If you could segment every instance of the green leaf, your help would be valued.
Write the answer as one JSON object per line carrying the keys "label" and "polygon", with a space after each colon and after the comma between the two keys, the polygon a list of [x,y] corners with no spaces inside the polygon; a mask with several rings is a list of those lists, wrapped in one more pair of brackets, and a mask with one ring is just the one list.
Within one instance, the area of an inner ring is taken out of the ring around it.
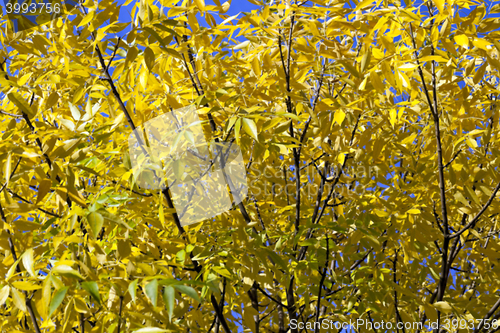
{"label": "green leaf", "polygon": [[100,213],[96,212],[91,212],[87,217],[87,221],[88,221],[93,234],[94,238],[97,238],[102,228],[104,220],[103,216]]}
{"label": "green leaf", "polygon": [[172,321],[173,311],[175,303],[175,290],[173,287],[169,286],[165,286],[163,292],[163,299],[166,306],[167,311],[169,318],[170,321]]}
{"label": "green leaf", "polygon": [[82,288],[88,292],[98,303],[100,305],[101,303],[98,285],[97,284],[95,281],[88,281],[82,283]]}
{"label": "green leaf", "polygon": [[133,302],[135,302],[136,297],[136,293],[138,281],[138,279],[135,280],[129,284],[128,289],[128,290]]}
{"label": "green leaf", "polygon": [[158,282],[156,279],[154,279],[152,280],[152,281],[145,286],[145,292],[147,296],[153,305],[155,308],[157,304]]}
{"label": "green leaf", "polygon": [[198,295],[196,291],[196,290],[191,287],[183,285],[173,285],[173,287],[182,293],[192,298],[198,302],[201,303],[201,300]]}
{"label": "green leaf", "polygon": [[62,302],[64,298],[69,287],[63,287],[58,290],[55,293],[50,303],[49,308],[49,313],[48,317],[50,318],[51,316],[54,312],[59,306]]}

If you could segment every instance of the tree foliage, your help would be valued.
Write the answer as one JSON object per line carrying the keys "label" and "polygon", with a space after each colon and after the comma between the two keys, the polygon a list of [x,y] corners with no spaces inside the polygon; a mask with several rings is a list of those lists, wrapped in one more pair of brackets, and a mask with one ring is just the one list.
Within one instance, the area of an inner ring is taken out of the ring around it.
{"label": "tree foliage", "polygon": [[[109,0],[87,1],[71,13],[28,31],[14,33],[2,20],[1,132],[0,154],[2,167],[0,239],[0,298],[2,331],[35,332],[235,332],[242,328],[252,332],[300,332],[289,323],[324,320],[405,323],[467,320],[466,331],[494,331],[486,323],[500,317],[500,241],[498,236],[500,131],[497,103],[500,62],[498,5],[467,0],[402,3],[395,1],[253,1],[259,8],[230,18],[226,13],[237,1],[208,5],[202,0],[142,0],[125,4],[132,9],[128,23],[117,20],[124,7]],[[132,130],[156,116],[193,104],[199,112],[207,139],[235,140],[244,153],[249,187],[248,197],[228,212],[201,223],[181,227],[168,190],[147,190],[134,185],[127,140]]]}

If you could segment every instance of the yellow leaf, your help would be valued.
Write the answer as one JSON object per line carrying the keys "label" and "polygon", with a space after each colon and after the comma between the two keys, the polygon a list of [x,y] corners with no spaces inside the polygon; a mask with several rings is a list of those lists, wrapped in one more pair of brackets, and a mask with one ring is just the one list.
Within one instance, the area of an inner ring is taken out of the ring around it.
{"label": "yellow leaf", "polygon": [[493,44],[481,38],[474,38],[472,42],[473,44],[473,45],[486,51],[488,51],[490,46]]}
{"label": "yellow leaf", "polygon": [[338,155],[337,160],[339,163],[340,164],[342,165],[344,163],[345,159],[345,154],[342,153]]}
{"label": "yellow leaf", "polygon": [[179,160],[177,160],[173,161],[173,169],[175,177],[179,180],[181,180],[185,170],[185,161],[181,159]]}
{"label": "yellow leaf", "polygon": [[437,313],[435,309],[431,304],[427,303],[426,302],[423,306],[425,310],[425,314],[429,317],[429,319],[435,322],[439,321],[438,320]]}
{"label": "yellow leaf", "polygon": [[196,5],[200,11],[205,11],[205,4],[204,0],[195,0],[193,1],[197,4]]}
{"label": "yellow leaf", "polygon": [[380,93],[384,93],[384,85],[380,78],[380,77],[376,71],[372,71],[371,73],[370,71],[370,80],[374,88]]}
{"label": "yellow leaf", "polygon": [[36,204],[40,203],[45,197],[50,190],[52,183],[53,182],[49,179],[43,179],[40,183],[38,188],[37,199]]}
{"label": "yellow leaf", "polygon": [[233,50],[238,50],[242,49],[246,47],[250,44],[250,41],[246,40],[248,41],[245,41],[241,43],[240,43],[233,47]]}
{"label": "yellow leaf", "polygon": [[144,52],[144,60],[148,69],[149,69],[150,72],[153,68],[155,63],[155,55],[152,49],[148,47],[147,47]]}
{"label": "yellow leaf", "polygon": [[65,276],[70,277],[83,279],[79,272],[71,268],[70,266],[66,265],[59,265],[55,267],[54,267],[51,272],[54,273]]}
{"label": "yellow leaf", "polygon": [[431,41],[434,47],[436,48],[438,44],[439,36],[440,30],[439,32],[438,25],[434,25],[431,31]]}
{"label": "yellow leaf", "polygon": [[361,84],[360,83],[359,90],[365,90],[366,85],[368,77],[365,77]]}
{"label": "yellow leaf", "polygon": [[376,209],[374,211],[377,216],[381,217],[385,217],[389,216],[389,213],[388,212]]}
{"label": "yellow leaf", "polygon": [[36,285],[26,281],[16,281],[11,284],[16,288],[22,290],[30,291],[33,290],[41,289],[42,287],[38,285]]}
{"label": "yellow leaf", "polygon": [[45,104],[47,108],[49,108],[55,105],[57,102],[59,98],[59,94],[56,92],[52,92],[49,96]]}
{"label": "yellow leaf", "polygon": [[414,70],[416,67],[417,69],[417,65],[413,63],[408,63],[398,67],[399,70],[408,71]]}
{"label": "yellow leaf", "polygon": [[87,216],[87,220],[90,226],[90,228],[94,237],[96,240],[101,230],[103,225],[104,219],[100,213],[96,212],[92,212]]}
{"label": "yellow leaf", "polygon": [[402,145],[413,142],[416,137],[417,137],[417,133],[415,133],[410,136],[406,138],[402,141],[401,142]]}
{"label": "yellow leaf", "polygon": [[470,197],[477,205],[481,205],[481,203],[475,192],[471,187],[467,186],[465,186],[465,189],[467,193]]}
{"label": "yellow leaf", "polygon": [[437,302],[433,304],[435,308],[441,312],[445,313],[446,314],[451,313],[453,309],[452,308],[449,303],[448,303],[444,301],[440,301],[442,302]]}
{"label": "yellow leaf", "polygon": [[12,298],[15,306],[20,310],[24,312],[26,312],[26,304],[24,295],[14,288],[12,288]]}
{"label": "yellow leaf", "polygon": [[23,75],[19,80],[18,78],[18,82],[17,82],[19,86],[23,86],[28,80],[32,75],[34,73],[30,73]]}
{"label": "yellow leaf", "polygon": [[85,198],[74,188],[70,188],[68,192],[70,199],[79,205],[83,207],[87,207],[87,205],[85,201]]}
{"label": "yellow leaf", "polygon": [[88,313],[88,308],[86,304],[80,297],[76,296],[73,299],[75,307],[75,310],[80,313]]}
{"label": "yellow leaf", "polygon": [[166,224],[165,223],[165,221],[163,209],[163,205],[164,204],[160,203],[159,212],[159,218],[162,225]]}
{"label": "yellow leaf", "polygon": [[469,206],[469,204],[468,202],[465,198],[461,192],[458,192],[454,194],[455,199],[462,203],[463,205],[468,206]]}
{"label": "yellow leaf", "polygon": [[8,99],[14,103],[22,112],[30,116],[34,116],[35,112],[31,109],[31,107],[26,101],[23,97],[23,96],[18,93],[14,92],[8,94]]}
{"label": "yellow leaf", "polygon": [[145,90],[147,86],[148,79],[148,75],[149,76],[147,71],[142,71],[139,77],[139,79],[142,90]]}
{"label": "yellow leaf", "polygon": [[33,248],[30,248],[24,252],[22,256],[22,262],[25,268],[30,274],[32,277],[36,277],[34,270],[34,261]]}
{"label": "yellow leaf", "polygon": [[425,56],[421,58],[420,59],[421,62],[433,61],[440,62],[448,62],[448,59],[445,59],[444,57],[436,55],[432,56]]}
{"label": "yellow leaf", "polygon": [[219,11],[223,14],[227,12],[229,10],[230,6],[230,2],[228,1],[224,2],[221,6],[221,11]]}
{"label": "yellow leaf", "polygon": [[474,140],[469,137],[467,137],[466,140],[466,142],[469,147],[474,149],[477,148],[477,144],[476,140]]}
{"label": "yellow leaf", "polygon": [[474,84],[478,84],[483,78],[487,68],[488,63],[486,62],[484,62],[482,66],[477,70],[473,77],[473,82]]}
{"label": "yellow leaf", "polygon": [[252,61],[252,67],[256,76],[260,76],[261,75],[261,71],[260,62],[258,58],[259,57],[254,57],[254,59]]}
{"label": "yellow leaf", "polygon": [[245,118],[241,118],[242,122],[242,127],[245,132],[256,140],[258,141],[258,133],[257,128],[255,122],[251,119]]}
{"label": "yellow leaf", "polygon": [[419,214],[422,212],[418,209],[411,209],[409,210],[405,213],[410,214],[416,214],[414,215]]}
{"label": "yellow leaf", "polygon": [[0,306],[2,306],[6,301],[9,295],[10,291],[10,287],[7,285],[0,290]]}
{"label": "yellow leaf", "polygon": [[338,124],[341,125],[343,121],[344,120],[346,115],[345,114],[342,110],[337,110],[335,113],[334,117],[334,121]]}
{"label": "yellow leaf", "polygon": [[454,36],[454,39],[457,44],[464,48],[468,48],[469,44],[469,40],[467,36],[463,34],[459,35]]}
{"label": "yellow leaf", "polygon": [[91,11],[85,16],[77,27],[81,27],[91,22],[94,17],[94,11]]}
{"label": "yellow leaf", "polygon": [[11,169],[11,158],[12,154],[9,153],[7,156],[7,160],[5,162],[4,169],[5,167],[4,172],[6,184],[8,184],[10,179]]}
{"label": "yellow leaf", "polygon": [[315,20],[310,20],[308,24],[309,26],[309,28],[313,35],[317,37],[320,36],[320,33],[316,25]]}
{"label": "yellow leaf", "polygon": [[397,115],[397,110],[395,109],[391,109],[390,112],[390,123],[392,127],[393,129],[396,123]]}

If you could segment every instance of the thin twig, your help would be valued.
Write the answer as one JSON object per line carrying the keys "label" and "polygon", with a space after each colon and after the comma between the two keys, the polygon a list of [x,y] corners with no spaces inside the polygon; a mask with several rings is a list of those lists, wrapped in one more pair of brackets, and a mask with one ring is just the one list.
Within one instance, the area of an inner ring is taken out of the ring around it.
{"label": "thin twig", "polygon": [[18,115],[9,113],[2,110],[0,110],[0,113],[5,115],[17,118],[23,118],[23,115]]}

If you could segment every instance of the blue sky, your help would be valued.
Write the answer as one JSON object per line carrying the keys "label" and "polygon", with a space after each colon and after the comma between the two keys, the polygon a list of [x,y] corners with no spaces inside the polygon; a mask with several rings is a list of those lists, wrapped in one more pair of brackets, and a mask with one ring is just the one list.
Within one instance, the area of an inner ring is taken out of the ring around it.
{"label": "blue sky", "polygon": [[[225,15],[228,16],[233,16],[241,12],[249,12],[257,9],[259,7],[245,0],[233,0],[229,10]],[[133,7],[136,2],[132,0],[132,3],[125,7],[122,7],[120,11],[119,21],[122,23],[131,21],[130,13]],[[126,29],[119,34],[122,36],[126,35],[130,29]],[[207,25],[204,19],[200,19],[199,21],[201,25],[207,26]],[[214,5],[214,2],[210,0],[206,0],[206,5]],[[220,22],[223,20],[215,16],[216,22]],[[118,1],[118,4],[122,4],[126,1]],[[232,314],[236,316],[236,312]],[[221,0],[222,3],[225,0]],[[8,45],[6,49],[9,49]],[[382,184],[377,184],[380,186]],[[454,272],[451,273],[454,275]]]}

